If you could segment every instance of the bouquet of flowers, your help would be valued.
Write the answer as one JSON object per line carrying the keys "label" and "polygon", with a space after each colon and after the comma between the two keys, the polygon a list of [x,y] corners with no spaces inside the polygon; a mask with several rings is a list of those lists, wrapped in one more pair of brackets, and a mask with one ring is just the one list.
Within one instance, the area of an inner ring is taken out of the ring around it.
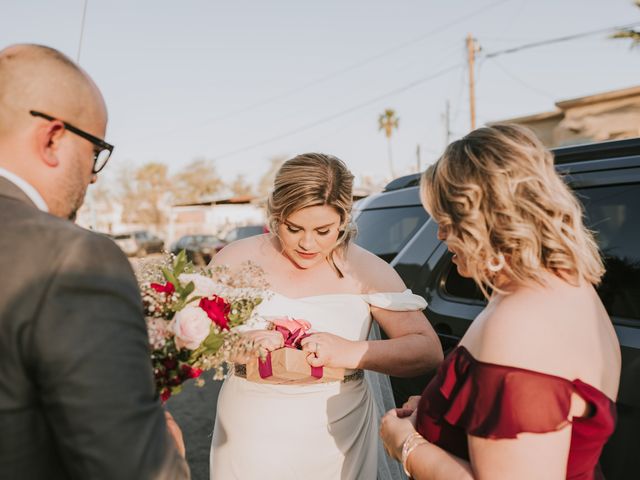
{"label": "bouquet of flowers", "polygon": [[203,383],[199,377],[204,370],[215,369],[215,379],[223,378],[225,365],[236,355],[244,354],[253,346],[242,343],[234,328],[247,323],[252,319],[255,307],[263,300],[267,285],[259,268],[249,263],[245,264],[242,270],[231,276],[224,266],[195,272],[184,252],[159,264],[148,264],[137,271],[141,290],[149,338],[152,365],[157,388],[163,403],[173,394],[180,392],[182,383],[191,378],[198,378],[199,385]]}

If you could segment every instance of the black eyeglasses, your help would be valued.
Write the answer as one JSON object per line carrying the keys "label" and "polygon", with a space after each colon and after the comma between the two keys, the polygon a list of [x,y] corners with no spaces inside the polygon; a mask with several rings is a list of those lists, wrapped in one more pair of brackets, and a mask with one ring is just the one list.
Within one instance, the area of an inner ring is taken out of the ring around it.
{"label": "black eyeglasses", "polygon": [[43,118],[50,121],[56,120],[61,121],[67,130],[91,142],[94,146],[94,164],[92,172],[95,174],[99,173],[106,165],[112,153],[114,146],[93,135],[90,134],[66,122],[41,112],[31,110],[29,113],[33,116]]}

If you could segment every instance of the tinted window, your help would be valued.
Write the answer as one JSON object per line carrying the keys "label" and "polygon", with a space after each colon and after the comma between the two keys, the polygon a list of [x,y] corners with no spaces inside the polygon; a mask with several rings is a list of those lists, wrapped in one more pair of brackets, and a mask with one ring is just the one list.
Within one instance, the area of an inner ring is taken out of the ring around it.
{"label": "tinted window", "polygon": [[[614,316],[640,320],[640,185],[632,185],[597,187],[579,190],[575,192],[584,204],[587,225],[595,233],[605,264],[606,272],[597,290],[609,314]],[[479,290],[471,280],[459,276],[453,264],[446,274],[444,285],[445,292],[453,296],[468,300],[483,300]]]}
{"label": "tinted window", "polygon": [[355,243],[378,256],[389,263],[428,219],[426,211],[420,206],[408,207],[366,210],[360,213],[356,220],[358,231]]}
{"label": "tinted window", "polygon": [[445,280],[443,288],[444,292],[449,295],[468,300],[473,301],[473,303],[480,302],[486,303],[486,299],[476,284],[472,279],[460,276],[456,267],[451,261],[451,255],[448,255],[449,267]]}
{"label": "tinted window", "polygon": [[605,262],[606,272],[598,291],[602,300],[610,315],[635,319],[640,319],[640,184],[581,189],[577,192],[584,204],[588,226],[594,231]]}

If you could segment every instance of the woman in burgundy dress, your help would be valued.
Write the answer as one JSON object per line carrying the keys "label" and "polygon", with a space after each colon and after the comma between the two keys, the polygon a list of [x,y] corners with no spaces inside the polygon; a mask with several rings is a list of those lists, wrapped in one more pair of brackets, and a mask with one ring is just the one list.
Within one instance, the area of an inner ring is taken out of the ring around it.
{"label": "woman in burgundy dress", "polygon": [[513,125],[497,125],[477,130],[448,146],[443,156],[422,175],[422,204],[439,225],[439,238],[446,242],[460,275],[473,279],[488,298],[488,305],[474,321],[458,345],[444,361],[421,397],[412,397],[403,408],[388,412],[383,419],[381,433],[388,453],[403,463],[406,474],[416,479],[602,479],[598,461],[602,448],[615,427],[615,405],[620,373],[620,349],[612,324],[595,290],[603,274],[603,266],[592,234],[583,226],[581,206],[554,169],[552,155],[528,129]]}

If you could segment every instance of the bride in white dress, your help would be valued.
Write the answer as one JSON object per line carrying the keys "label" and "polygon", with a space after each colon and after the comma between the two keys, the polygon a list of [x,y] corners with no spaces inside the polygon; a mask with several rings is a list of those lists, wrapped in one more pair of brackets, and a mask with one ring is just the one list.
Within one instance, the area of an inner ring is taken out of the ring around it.
{"label": "bride in white dress", "polygon": [[[388,386],[388,380],[381,376],[365,381],[363,369],[397,376],[414,376],[435,368],[442,358],[442,351],[437,337],[421,311],[427,305],[422,298],[411,293],[393,269],[378,257],[349,242],[353,232],[350,221],[353,177],[342,161],[329,155],[304,154],[285,162],[277,174],[268,206],[271,233],[242,240],[225,247],[214,259],[214,263],[235,267],[250,259],[266,272],[273,293],[257,308],[261,317],[287,316],[308,321],[314,333],[302,341],[309,365],[346,368],[345,381],[294,385],[275,385],[246,381],[240,369],[226,379],[220,392],[211,450],[210,473],[212,480],[257,479],[363,480],[381,478],[398,478],[383,462],[378,434],[380,412],[369,384]],[[283,336],[275,330],[267,330],[266,321],[243,333],[260,348],[269,351],[283,347]],[[373,317],[385,331],[389,340],[367,341]],[[255,357],[237,360],[257,361]]]}

